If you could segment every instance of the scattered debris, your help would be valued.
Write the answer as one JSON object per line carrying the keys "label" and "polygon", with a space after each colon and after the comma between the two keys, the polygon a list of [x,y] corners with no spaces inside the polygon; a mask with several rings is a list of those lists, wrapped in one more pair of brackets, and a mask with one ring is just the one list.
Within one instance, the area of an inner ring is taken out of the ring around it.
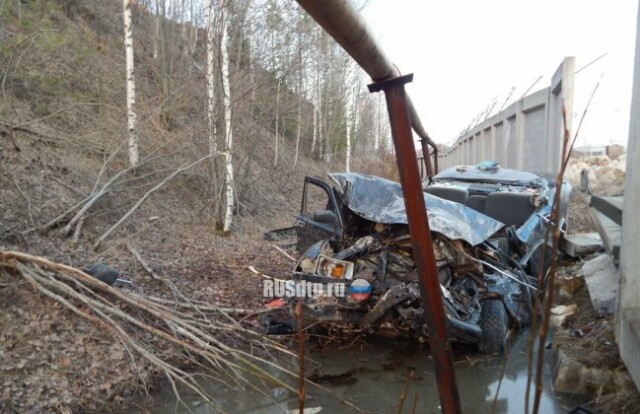
{"label": "scattered debris", "polygon": [[560,305],[556,306],[551,309],[551,316],[550,325],[555,328],[562,327],[565,325],[567,318],[575,313],[577,309],[577,304],[572,304],[570,305]]}
{"label": "scattered debris", "polygon": [[619,358],[610,323],[604,319],[585,325],[579,330],[580,334],[574,334],[575,328],[556,332],[554,336],[552,363],[553,367],[552,378],[554,389],[560,392],[591,395],[600,395],[634,389],[634,384],[628,372]]}
{"label": "scattered debris", "polygon": [[623,155],[613,160],[607,156],[589,156],[572,159],[565,174],[565,178],[575,187],[590,194],[605,196],[622,194],[623,190],[626,165],[626,156]]}

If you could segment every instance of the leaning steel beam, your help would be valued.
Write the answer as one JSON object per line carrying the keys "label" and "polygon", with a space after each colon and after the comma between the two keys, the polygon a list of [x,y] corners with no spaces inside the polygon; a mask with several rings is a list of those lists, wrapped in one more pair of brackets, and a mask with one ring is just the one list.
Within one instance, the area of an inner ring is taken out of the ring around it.
{"label": "leaning steel beam", "polygon": [[[416,114],[405,92],[404,84],[411,81],[412,76],[400,76],[399,71],[395,68],[377,45],[364,21],[348,0],[296,0],[343,48],[371,77],[375,83],[369,86],[370,92],[385,91],[392,133],[405,203],[417,270],[419,278],[427,328],[429,333],[441,406],[443,413],[461,413],[461,408],[447,331],[447,322],[442,299],[428,220],[411,129],[411,125],[417,123],[410,121],[411,113]],[[425,153],[425,160],[429,158]]]}
{"label": "leaning steel beam", "polygon": [[[347,0],[297,0],[301,7],[307,11],[342,47],[359,65],[371,78],[375,82],[401,76],[399,71],[378,46],[367,25],[356,8]],[[407,95],[407,100],[412,128],[421,139],[434,149],[436,160],[437,158],[437,147],[423,127],[411,99]],[[432,176],[438,172],[433,169],[428,152],[424,156],[428,175]]]}

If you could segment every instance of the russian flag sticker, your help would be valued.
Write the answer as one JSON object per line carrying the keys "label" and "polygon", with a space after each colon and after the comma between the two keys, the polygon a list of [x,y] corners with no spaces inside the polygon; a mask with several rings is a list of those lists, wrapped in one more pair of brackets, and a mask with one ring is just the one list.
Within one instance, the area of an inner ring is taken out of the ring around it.
{"label": "russian flag sticker", "polygon": [[367,299],[371,294],[372,288],[368,281],[361,279],[355,279],[352,283],[349,288],[349,292],[352,298],[358,301],[363,301]]}

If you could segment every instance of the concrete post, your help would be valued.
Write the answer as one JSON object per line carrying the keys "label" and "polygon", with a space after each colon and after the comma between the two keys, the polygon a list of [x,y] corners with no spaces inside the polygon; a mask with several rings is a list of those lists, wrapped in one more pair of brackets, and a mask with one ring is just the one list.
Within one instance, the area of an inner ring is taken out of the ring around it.
{"label": "concrete post", "polygon": [[640,390],[640,254],[640,237],[640,217],[637,212],[640,205],[640,145],[638,138],[640,130],[640,6],[638,9],[634,71],[628,143],[627,148],[627,168],[625,178],[625,184],[622,226],[620,261],[619,267],[621,275],[616,324],[616,336],[621,356],[629,371],[636,385]]}

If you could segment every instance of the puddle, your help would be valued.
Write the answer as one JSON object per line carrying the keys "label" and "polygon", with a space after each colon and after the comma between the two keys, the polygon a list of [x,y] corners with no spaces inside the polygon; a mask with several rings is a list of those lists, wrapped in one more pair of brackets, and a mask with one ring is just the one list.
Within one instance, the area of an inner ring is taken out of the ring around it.
{"label": "puddle", "polygon": [[[307,385],[306,412],[335,413],[357,412],[343,403],[337,396],[348,400],[367,412],[384,413],[397,412],[401,394],[406,384],[410,371],[415,369],[415,378],[411,384],[404,403],[403,413],[412,412],[412,407],[417,397],[416,413],[440,413],[438,394],[428,347],[413,341],[387,340],[380,338],[369,342],[363,349],[352,346],[344,350],[344,344],[311,351],[311,357],[315,362],[306,362],[307,374],[315,373],[315,379],[331,390],[335,395]],[[464,412],[478,414],[495,412],[500,414],[523,413],[527,378],[527,350],[528,332],[522,331],[513,338],[510,353],[494,411],[493,403],[505,357],[481,355],[469,349],[456,348],[454,354],[457,382]],[[298,411],[297,395],[293,395],[282,389],[272,389],[266,394],[250,391],[222,390],[214,393],[217,397],[214,405],[207,404],[195,396],[184,393],[183,399],[189,405],[189,409],[176,403],[173,393],[168,390],[145,407],[145,411],[159,414],[182,413],[210,414],[220,412],[254,414],[280,414]],[[546,362],[544,386],[539,413],[566,413],[582,402],[579,397],[553,392],[550,385],[550,366]],[[146,412],[139,409],[127,411],[127,414]]]}

